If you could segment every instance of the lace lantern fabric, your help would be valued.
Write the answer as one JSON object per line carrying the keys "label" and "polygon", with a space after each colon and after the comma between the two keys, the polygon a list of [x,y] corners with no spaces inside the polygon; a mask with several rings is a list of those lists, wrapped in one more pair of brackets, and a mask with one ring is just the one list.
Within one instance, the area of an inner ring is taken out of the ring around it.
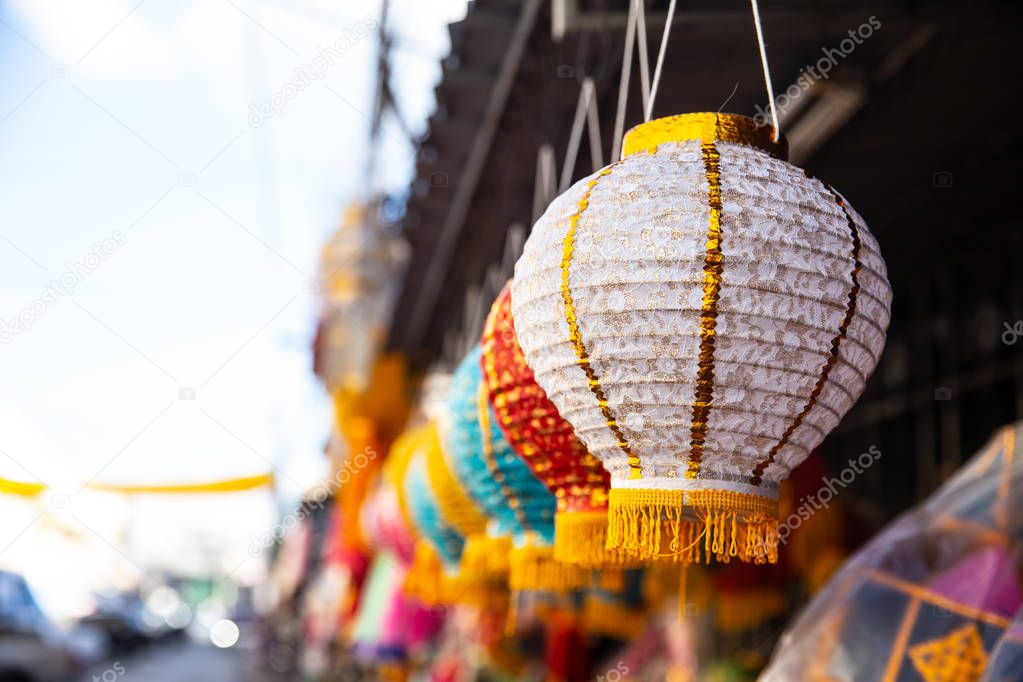
{"label": "lace lantern fabric", "polygon": [[776,557],[777,484],[815,448],[858,398],[882,351],[892,298],[878,245],[861,218],[837,191],[783,160],[786,146],[746,117],[724,114],[692,114],[651,121],[628,132],[623,159],[580,181],[554,201],[535,225],[515,270],[511,304],[519,341],[537,381],[592,454],[600,458],[611,475],[608,546],[658,554],[688,552],[691,560],[708,555],[761,562]]}

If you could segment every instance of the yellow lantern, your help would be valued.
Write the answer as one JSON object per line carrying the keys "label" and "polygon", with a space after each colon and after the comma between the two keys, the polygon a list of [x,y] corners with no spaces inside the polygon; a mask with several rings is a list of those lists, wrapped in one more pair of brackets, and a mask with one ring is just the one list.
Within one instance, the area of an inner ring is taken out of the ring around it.
{"label": "yellow lantern", "polygon": [[838,423],[862,391],[881,354],[890,314],[891,293],[879,247],[862,219],[837,191],[785,161],[787,143],[749,118],[728,114],[690,114],[644,122],[625,135],[623,158],[579,182],[554,201],[535,225],[515,270],[511,304],[519,340],[538,382],[590,451],[602,460],[611,475],[608,547],[688,562],[712,557],[760,562],[777,560],[777,486]]}

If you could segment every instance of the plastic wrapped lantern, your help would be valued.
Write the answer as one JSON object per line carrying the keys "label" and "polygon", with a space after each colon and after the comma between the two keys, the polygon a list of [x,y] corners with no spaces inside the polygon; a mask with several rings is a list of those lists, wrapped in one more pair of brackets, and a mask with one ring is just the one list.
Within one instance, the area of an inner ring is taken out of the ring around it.
{"label": "plastic wrapped lantern", "polygon": [[[789,625],[761,679],[860,680],[873,679],[972,682],[997,682],[1023,679],[1023,583],[1020,560],[1023,555],[1023,513],[1019,502],[1023,484],[1023,422],[1002,429],[930,498],[902,514],[853,555]],[[859,456],[860,466],[868,466],[883,453],[873,447]],[[788,524],[797,525],[800,517],[793,513]]]}
{"label": "plastic wrapped lantern", "polygon": [[552,203],[535,225],[515,270],[511,301],[518,337],[536,379],[591,452],[602,460],[611,475],[608,546],[691,561],[712,557],[760,562],[777,560],[777,486],[834,427],[860,394],[880,355],[890,314],[891,292],[877,244],[862,220],[838,192],[785,161],[786,143],[748,118],[727,114],[691,114],[650,121],[631,130],[624,139],[623,158],[576,184]]}
{"label": "plastic wrapped lantern", "polygon": [[485,537],[470,538],[463,561],[463,576],[503,571],[506,560],[510,586],[513,591],[534,589],[555,590],[574,588],[584,583],[584,573],[578,569],[555,561],[553,555],[555,498],[516,453],[499,429],[488,399],[487,388],[481,372],[481,350],[478,345],[464,359],[453,376],[449,404],[451,422],[445,443],[455,472],[491,520]]}
{"label": "plastic wrapped lantern", "polygon": [[509,443],[556,498],[554,559],[595,568],[622,564],[626,558],[621,551],[606,551],[607,510],[609,477],[600,460],[589,453],[536,381],[519,344],[511,311],[511,290],[509,282],[494,302],[485,324],[482,343],[482,368],[496,422]]}

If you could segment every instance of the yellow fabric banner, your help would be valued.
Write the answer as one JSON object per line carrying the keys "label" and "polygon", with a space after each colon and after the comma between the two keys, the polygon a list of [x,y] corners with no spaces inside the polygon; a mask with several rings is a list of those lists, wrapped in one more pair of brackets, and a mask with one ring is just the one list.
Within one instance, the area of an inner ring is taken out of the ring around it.
{"label": "yellow fabric banner", "polygon": [[[205,494],[238,492],[273,486],[274,480],[273,472],[254,476],[210,482],[182,484],[144,484],[138,485],[90,483],[85,486],[88,490],[126,494]],[[21,482],[0,478],[0,494],[9,494],[30,497],[38,495],[48,488],[46,484]]]}
{"label": "yellow fabric banner", "polygon": [[6,494],[27,497],[32,497],[40,493],[48,487],[45,484],[14,481],[0,477],[0,494]]}

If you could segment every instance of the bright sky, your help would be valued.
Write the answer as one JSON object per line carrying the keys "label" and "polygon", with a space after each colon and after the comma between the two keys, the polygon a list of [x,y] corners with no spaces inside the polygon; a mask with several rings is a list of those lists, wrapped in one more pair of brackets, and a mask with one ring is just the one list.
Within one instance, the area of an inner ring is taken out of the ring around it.
{"label": "bright sky", "polygon": [[[378,2],[310,0],[10,0],[0,10],[0,477],[45,482],[72,497],[58,525],[87,523],[103,543],[144,549],[145,538],[205,539],[243,548],[250,534],[264,531],[276,512],[263,492],[202,500],[149,500],[130,507],[73,494],[86,479],[113,483],[186,482],[257,474],[275,466],[283,498],[292,499],[322,477],[329,413],[322,390],[311,375],[310,345],[317,304],[306,283],[315,278],[319,248],[336,224],[345,202],[366,189],[363,167],[374,82]],[[440,73],[438,58],[448,51],[447,23],[465,14],[465,0],[430,1],[399,0],[391,5],[396,47],[394,82],[406,120],[422,131]],[[15,509],[4,499],[0,505],[0,564],[32,564],[32,523],[43,507]],[[378,185],[401,191],[408,181],[413,159],[392,123]],[[299,73],[316,69],[323,75],[297,94],[282,88]],[[253,112],[272,99],[278,110],[255,125]]]}

